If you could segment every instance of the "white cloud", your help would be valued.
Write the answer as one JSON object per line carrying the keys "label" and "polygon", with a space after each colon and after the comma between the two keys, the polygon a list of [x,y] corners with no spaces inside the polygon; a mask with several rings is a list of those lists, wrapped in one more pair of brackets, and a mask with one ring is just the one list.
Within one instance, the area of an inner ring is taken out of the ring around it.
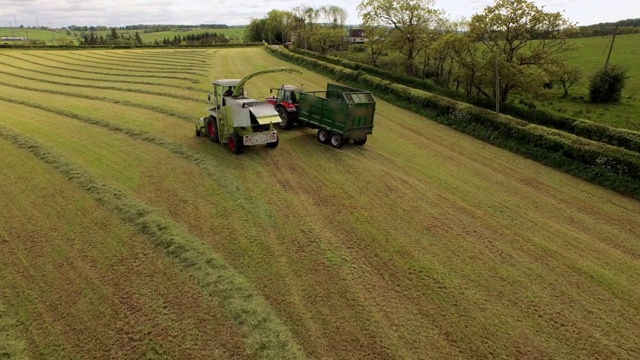
{"label": "white cloud", "polygon": [[[71,25],[93,25],[120,26],[136,24],[190,24],[215,23],[233,25],[248,24],[251,18],[261,18],[272,9],[289,10],[298,5],[307,5],[315,7],[332,3],[326,0],[309,0],[301,2],[297,0],[257,0],[251,3],[228,0],[215,1],[207,0],[125,0],[118,2],[103,0],[0,0],[0,19],[4,20],[1,24],[5,26],[17,19],[17,25],[35,26],[37,20],[40,25],[52,23],[55,28]],[[640,17],[640,2],[636,0],[611,0],[603,3],[602,0],[534,0],[537,5],[545,5],[547,11],[562,11],[572,21],[582,25]],[[474,14],[493,4],[494,0],[436,0],[436,7],[446,11],[449,17],[455,19],[462,17],[470,18]],[[356,8],[361,0],[340,0],[333,3],[348,10],[348,23],[357,25],[360,21]]]}

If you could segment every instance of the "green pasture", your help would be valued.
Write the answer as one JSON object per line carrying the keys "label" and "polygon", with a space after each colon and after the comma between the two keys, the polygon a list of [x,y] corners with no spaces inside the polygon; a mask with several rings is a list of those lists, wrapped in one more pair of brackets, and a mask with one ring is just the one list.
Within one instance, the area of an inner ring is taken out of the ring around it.
{"label": "green pasture", "polygon": [[[317,141],[315,130],[298,127],[279,133],[279,147],[253,146],[237,157],[225,146],[194,135],[195,121],[206,114],[206,99],[212,79],[239,78],[259,70],[293,66],[258,48],[239,49],[164,49],[17,51],[0,49],[0,152],[7,155],[0,170],[0,336],[0,358],[364,359],[637,359],[640,352],[640,244],[640,202],[586,182],[465,135],[386,101],[377,100],[374,132],[363,147],[347,144],[340,151]],[[269,96],[269,89],[284,84],[303,84],[307,90],[322,90],[331,79],[298,67],[304,75],[273,73],[251,79],[245,89],[256,100]]]}
{"label": "green pasture", "polygon": [[563,90],[557,85],[553,96],[541,101],[536,102],[541,108],[551,110],[565,115],[604,123],[613,126],[640,131],[640,62],[640,34],[630,34],[616,37],[609,64],[622,66],[628,69],[628,77],[626,85],[622,93],[622,99],[620,103],[610,104],[592,104],[588,102],[588,89],[590,77],[605,66],[609,48],[612,36],[571,39],[573,43],[580,45],[580,49],[569,55],[569,63],[582,69],[584,73],[584,78],[579,84],[570,90],[571,97],[562,98]]}

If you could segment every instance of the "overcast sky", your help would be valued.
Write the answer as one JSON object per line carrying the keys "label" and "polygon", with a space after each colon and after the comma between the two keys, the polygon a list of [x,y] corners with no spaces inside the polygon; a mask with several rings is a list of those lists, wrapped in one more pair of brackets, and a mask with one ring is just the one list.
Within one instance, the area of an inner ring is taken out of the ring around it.
{"label": "overcast sky", "polygon": [[[21,25],[28,26],[44,26],[63,27],[71,25],[91,25],[120,26],[138,24],[211,24],[244,25],[249,23],[251,18],[262,18],[271,9],[290,10],[297,5],[306,5],[317,7],[327,4],[340,6],[346,9],[349,15],[348,24],[359,24],[360,20],[356,8],[362,0],[302,0],[163,0],[0,0],[0,27]],[[547,11],[564,11],[565,16],[582,26],[602,22],[609,22],[631,18],[640,18],[640,0],[533,0],[539,6],[545,5]],[[451,19],[467,18],[493,4],[494,0],[436,0],[436,8],[444,10]]]}

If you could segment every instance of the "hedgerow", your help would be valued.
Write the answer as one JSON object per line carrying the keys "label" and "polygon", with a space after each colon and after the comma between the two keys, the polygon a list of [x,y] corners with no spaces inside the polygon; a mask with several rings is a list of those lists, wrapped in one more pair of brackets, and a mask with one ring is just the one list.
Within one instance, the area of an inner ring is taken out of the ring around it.
{"label": "hedgerow", "polygon": [[[297,64],[358,87],[370,90],[377,96],[418,113],[426,114],[440,122],[465,133],[554,167],[592,182],[640,199],[640,153],[585,138],[555,129],[551,129],[503,114],[498,114],[486,109],[369,75],[303,56],[271,47],[264,47],[267,51],[275,56]],[[591,125],[582,123],[585,129],[594,129]]]}

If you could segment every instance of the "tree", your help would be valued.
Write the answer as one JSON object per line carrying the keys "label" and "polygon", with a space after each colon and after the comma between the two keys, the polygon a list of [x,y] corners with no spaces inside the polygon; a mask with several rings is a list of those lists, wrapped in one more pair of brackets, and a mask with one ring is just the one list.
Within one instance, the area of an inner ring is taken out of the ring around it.
{"label": "tree", "polygon": [[116,28],[114,27],[115,28],[111,28],[110,39],[115,42],[116,41],[120,38],[120,37],[117,32]]}
{"label": "tree", "polygon": [[335,29],[343,28],[349,13],[345,9],[335,5],[324,5],[319,8],[318,11],[319,16],[321,17],[324,23]]}
{"label": "tree", "polygon": [[407,74],[412,76],[415,75],[415,66],[414,61],[423,48],[421,42],[431,26],[442,16],[442,12],[433,8],[435,0],[363,0],[357,8],[365,26],[378,24],[391,26],[397,34],[392,34],[395,40],[396,49],[402,53],[405,57],[405,69]]}
{"label": "tree", "polygon": [[365,45],[369,50],[370,57],[371,59],[371,63],[374,67],[378,65],[378,59],[385,51],[386,44],[389,37],[390,29],[385,26],[369,24],[364,26],[364,31],[367,38]]}
{"label": "tree", "polygon": [[309,39],[315,28],[319,15],[319,11],[312,7],[306,5],[303,5],[292,8],[292,30],[295,34],[295,42],[302,45],[296,45],[302,47],[306,50],[309,44]]}
{"label": "tree", "polygon": [[138,45],[143,45],[143,41],[141,37],[137,31],[135,33],[135,38],[134,36],[135,42],[135,44]]}
{"label": "tree", "polygon": [[335,48],[339,46],[343,43],[343,36],[344,34],[342,28],[336,29],[329,27],[318,27],[313,33],[310,38],[310,42],[315,51],[319,52],[323,54],[329,50]]}
{"label": "tree", "polygon": [[[540,78],[541,70],[545,70],[547,66],[563,61],[558,55],[577,48],[565,41],[576,32],[575,24],[571,23],[559,12],[546,12],[543,7],[537,7],[533,2],[525,0],[496,0],[494,6],[487,6],[482,13],[473,16],[469,25],[469,34],[473,40],[481,42],[492,55],[490,61],[499,62],[500,84],[500,97],[502,101],[507,101],[510,91],[516,88],[526,92],[539,90],[539,82],[546,79]],[[487,94],[486,88],[492,85],[484,83],[485,89],[478,89]]]}
{"label": "tree", "polygon": [[563,97],[568,97],[570,88],[578,84],[582,80],[583,76],[583,72],[581,68],[574,66],[569,65],[564,62],[560,62],[550,67],[550,74],[553,81],[560,83],[564,91]]}
{"label": "tree", "polygon": [[625,85],[627,78],[627,68],[614,65],[599,71],[591,78],[589,89],[589,97],[591,102],[596,103],[604,103],[619,102],[621,98],[621,92]]}

